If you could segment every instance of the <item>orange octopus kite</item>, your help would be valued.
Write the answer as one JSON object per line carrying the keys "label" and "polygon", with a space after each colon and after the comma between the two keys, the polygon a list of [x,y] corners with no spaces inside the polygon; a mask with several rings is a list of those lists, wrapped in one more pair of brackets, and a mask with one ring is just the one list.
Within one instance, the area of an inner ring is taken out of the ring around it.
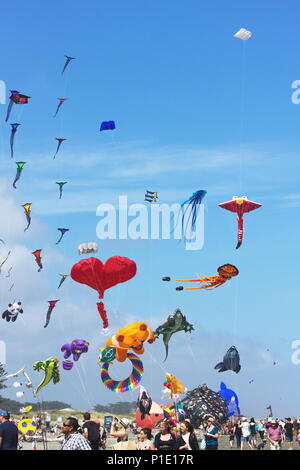
{"label": "orange octopus kite", "polygon": [[[181,282],[198,282],[203,284],[199,285],[201,286],[184,288],[183,286],[176,287],[176,290],[180,291],[184,289],[192,290],[199,289],[214,289],[220,286],[233,277],[238,275],[239,273],[238,269],[234,265],[226,264],[219,267],[217,271],[218,271],[218,275],[206,277],[207,276],[197,279],[174,279],[174,281]],[[169,281],[172,279],[169,277],[164,277],[162,281]],[[198,274],[199,276],[203,276],[202,274]]]}

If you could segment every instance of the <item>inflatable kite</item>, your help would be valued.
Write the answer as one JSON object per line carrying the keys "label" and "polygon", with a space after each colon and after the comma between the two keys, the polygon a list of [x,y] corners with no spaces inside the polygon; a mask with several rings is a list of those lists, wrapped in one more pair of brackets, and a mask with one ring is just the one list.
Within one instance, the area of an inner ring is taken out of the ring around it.
{"label": "inflatable kite", "polygon": [[[190,197],[180,205],[183,211],[182,222],[182,232],[184,235],[185,240],[186,238],[186,230],[190,223],[191,231],[194,231],[197,217],[199,211],[199,207],[208,191],[204,190],[199,190],[195,192]],[[186,221],[186,217],[188,217],[187,219]]]}
{"label": "inflatable kite", "polygon": [[115,123],[114,121],[105,121],[103,122],[102,122],[100,127],[100,131],[110,130],[114,130],[116,128]]}
{"label": "inflatable kite", "polygon": [[193,326],[187,322],[186,317],[182,313],[180,309],[176,309],[173,315],[169,316],[166,322],[157,328],[154,333],[155,339],[159,337],[159,335],[163,334],[163,341],[165,346],[166,354],[165,361],[168,356],[168,345],[171,338],[174,333],[181,331],[190,332],[194,330]]}
{"label": "inflatable kite", "polygon": [[225,372],[223,371],[231,370],[237,373],[239,372],[241,368],[240,361],[240,357],[238,352],[234,345],[228,349],[223,359],[223,362],[218,363],[215,367],[218,371],[219,372]]}
{"label": "inflatable kite", "polygon": [[65,56],[67,60],[65,62],[63,69],[61,73],[61,75],[63,75],[67,67],[71,61],[72,60],[76,59],[76,58],[65,55]]}
{"label": "inflatable kite", "polygon": [[129,349],[130,350],[135,353],[140,355],[144,353],[144,343],[148,341],[151,345],[154,340],[154,334],[152,330],[148,326],[145,322],[136,322],[120,329],[118,333],[107,340],[106,347],[112,347],[116,348],[116,360],[120,362],[124,362],[127,357]]}
{"label": "inflatable kite", "polygon": [[2,313],[2,319],[6,319],[7,322],[11,322],[10,321],[14,322],[17,320],[18,316],[18,315],[23,313],[23,309],[21,307],[21,302],[14,302],[9,304],[8,305],[8,309]]}
{"label": "inflatable kite", "polygon": [[201,424],[205,424],[205,420],[210,416],[215,418],[217,428],[222,426],[221,425],[227,422],[228,418],[228,408],[225,401],[218,393],[211,390],[205,385],[199,386],[191,391],[187,392],[186,396],[181,400],[186,414],[186,418],[190,420],[192,425],[197,429]]}
{"label": "inflatable kite", "polygon": [[24,208],[24,210],[27,222],[28,225],[27,226],[24,230],[24,232],[28,229],[31,223],[31,207],[32,203],[27,203],[21,206],[22,207]]}
{"label": "inflatable kite", "polygon": [[[201,289],[214,289],[220,286],[229,280],[233,277],[238,275],[239,273],[238,269],[234,266],[230,264],[226,264],[218,267],[218,275],[200,278],[198,279],[188,279],[190,280],[182,279],[173,279],[173,281],[180,282],[198,282],[203,284],[201,286],[185,288],[182,286],[175,287],[178,292],[184,289],[190,290]],[[161,280],[165,281],[169,281],[172,279],[169,277],[165,277]],[[203,276],[201,273],[199,276]]]}
{"label": "inflatable kite", "polygon": [[62,138],[56,138],[56,139],[58,142],[56,152],[53,158],[54,160],[56,156],[59,151],[61,144],[66,140],[68,139]]}
{"label": "inflatable kite", "polygon": [[59,366],[59,360],[54,357],[50,357],[44,361],[38,361],[33,365],[33,369],[37,371],[43,370],[45,373],[45,375],[43,380],[39,385],[38,387],[34,392],[35,397],[39,391],[44,387],[45,387],[52,379],[54,384],[58,383],[60,381]]}
{"label": "inflatable kite", "polygon": [[61,232],[61,235],[56,243],[57,246],[61,241],[66,232],[67,232],[70,230],[66,228],[58,228],[57,230]]}
{"label": "inflatable kite", "polygon": [[140,384],[140,387],[138,399],[137,406],[140,412],[140,417],[142,422],[143,421],[146,415],[150,415],[150,411],[152,406],[152,400],[146,389],[142,386]]}
{"label": "inflatable kite", "polygon": [[56,303],[60,300],[51,300],[53,301],[48,301],[49,305],[46,318],[46,323],[45,323],[44,327],[45,329],[48,325],[49,324],[52,312],[56,305]]}
{"label": "inflatable kite", "polygon": [[[108,259],[104,264],[97,258],[92,257],[81,260],[72,267],[71,272],[71,276],[74,281],[87,285],[98,292],[99,299],[103,299],[106,290],[120,283],[126,282],[134,277],[136,273],[136,263],[128,258],[117,256],[115,256]],[[108,320],[103,302],[102,301],[97,303],[98,311],[103,322],[103,328],[108,329]]]}
{"label": "inflatable kite", "polygon": [[175,395],[185,393],[187,390],[181,382],[176,377],[171,374],[167,373],[166,376],[166,381],[163,385],[170,391],[170,395],[171,399],[173,399]]}
{"label": "inflatable kite", "polygon": [[243,239],[244,230],[243,223],[243,214],[254,210],[262,206],[261,204],[248,200],[246,196],[240,197],[234,196],[232,200],[230,201],[219,204],[219,207],[237,213],[238,229],[238,242],[236,248],[237,250],[241,246]]}
{"label": "inflatable kite", "polygon": [[18,128],[21,124],[17,123],[12,123],[11,126],[10,146],[11,150],[11,158],[13,158],[14,154],[14,138]]}
{"label": "inflatable kite", "polygon": [[110,364],[106,363],[102,364],[100,375],[103,382],[106,387],[110,390],[114,392],[125,392],[133,389],[137,386],[141,379],[143,375],[143,366],[142,361],[134,354],[128,351],[127,357],[130,361],[132,365],[132,372],[128,378],[124,380],[117,381],[112,379],[109,375],[108,370]]}
{"label": "inflatable kite", "polygon": [[137,408],[135,418],[136,416],[136,422],[137,426],[141,428],[145,428],[154,429],[157,425],[158,423],[164,419],[164,416],[163,411],[161,406],[154,402],[152,402],[152,405],[148,415],[147,413],[142,420],[141,413],[141,412],[139,408]]}
{"label": "inflatable kite", "polygon": [[59,185],[59,199],[63,198],[62,197],[63,187],[66,183],[67,185],[67,182],[57,182],[55,183]]}
{"label": "inflatable kite", "polygon": [[236,414],[240,414],[239,402],[238,397],[234,391],[227,388],[225,384],[221,381],[220,386],[219,395],[224,399],[228,407],[228,415],[229,417]]}
{"label": "inflatable kite", "polygon": [[26,163],[27,162],[16,162],[17,167],[17,171],[13,184],[13,186],[16,190],[16,185],[15,185],[18,180],[20,179],[23,168]]}
{"label": "inflatable kite", "polygon": [[55,118],[58,113],[60,108],[67,99],[65,98],[58,98],[59,102],[58,106],[57,107],[56,111],[53,117]]}
{"label": "inflatable kite", "polygon": [[[81,354],[88,352],[89,343],[85,340],[80,339],[76,339],[71,342],[73,343],[68,343],[64,344],[61,348],[61,351],[64,352],[64,359],[68,359],[72,354],[73,361],[77,361],[81,358]],[[63,368],[66,370],[71,370],[73,366],[73,362],[71,361],[64,361],[63,364]]]}
{"label": "inflatable kite", "polygon": [[38,249],[31,253],[35,256],[35,260],[39,268],[38,271],[39,273],[42,270],[43,266],[41,260],[41,253],[42,249]]}
{"label": "inflatable kite", "polygon": [[20,94],[20,92],[15,90],[10,90],[11,92],[10,101],[8,107],[6,118],[5,122],[6,121],[7,122],[10,116],[11,111],[13,106],[13,104],[27,104],[30,97],[26,95]]}

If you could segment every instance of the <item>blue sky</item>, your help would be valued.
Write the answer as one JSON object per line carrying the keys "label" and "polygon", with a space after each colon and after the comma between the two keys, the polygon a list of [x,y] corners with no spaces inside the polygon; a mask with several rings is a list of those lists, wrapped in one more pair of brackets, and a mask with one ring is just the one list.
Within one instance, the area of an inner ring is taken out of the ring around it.
{"label": "blue sky", "polygon": [[[120,396],[106,390],[99,377],[96,350],[105,343],[95,306],[96,296],[93,291],[68,279],[58,293],[59,273],[67,273],[78,259],[77,246],[81,241],[96,241],[97,207],[100,203],[117,203],[119,195],[127,194],[129,203],[142,202],[145,189],[158,190],[160,202],[181,203],[197,189],[206,189],[205,210],[205,242],[202,250],[190,253],[175,241],[123,240],[99,241],[99,257],[103,261],[114,255],[128,256],[137,262],[138,272],[134,280],[107,291],[106,298],[112,333],[127,322],[145,320],[154,329],[179,306],[196,329],[188,338],[181,332],[171,339],[169,360],[163,365],[164,351],[162,341],[149,346],[144,356],[145,374],[143,380],[155,399],[159,402],[165,372],[173,372],[189,389],[205,382],[216,391],[221,379],[239,394],[242,412],[263,417],[270,402],[277,415],[297,414],[297,390],[300,385],[296,366],[291,361],[291,342],[298,338],[298,260],[299,221],[296,215],[300,208],[298,123],[300,107],[291,103],[292,82],[300,78],[297,58],[299,47],[299,4],[292,0],[288,4],[253,1],[178,2],[114,1],[109,3],[91,0],[88,6],[64,0],[41,5],[36,1],[14,3],[14,19],[3,22],[1,33],[0,77],[10,89],[16,89],[32,97],[28,106],[14,106],[10,122],[21,122],[15,138],[15,161],[27,161],[16,191],[11,187],[16,167],[9,154],[10,125],[4,123],[6,106],[0,104],[0,147],[2,219],[1,234],[11,251],[13,292],[9,292],[10,280],[1,275],[1,304],[3,308],[15,298],[23,301],[25,314],[13,325],[1,322],[0,338],[7,340],[7,369],[31,368],[33,362],[54,355],[61,359],[60,345],[83,334],[92,344],[90,354],[83,357],[77,373],[62,372],[61,383],[43,390],[43,399],[61,399],[83,409],[100,402],[136,399],[136,390]],[[237,264],[240,276],[214,292],[175,292],[174,285],[161,283],[161,276],[192,278],[198,272],[213,276],[218,266],[227,262]],[[217,206],[234,195],[244,195],[262,204],[262,208],[245,216],[245,240],[239,251],[235,250],[237,226],[234,215]],[[214,372],[214,366],[233,343],[240,350],[242,369],[239,374]],[[24,217],[19,205],[32,201],[32,228],[24,234]],[[49,327],[43,330],[48,300],[60,298]],[[38,274],[31,253],[38,248],[43,248],[44,270]],[[232,36],[241,26],[251,30],[254,36],[245,43]],[[117,129],[113,132],[99,132],[100,122],[115,119]],[[56,247],[57,227],[71,228],[62,243]],[[11,19],[11,4],[3,1],[1,17]],[[61,77],[65,54],[76,57]],[[63,198],[59,201],[56,181],[66,181]],[[66,138],[55,161],[56,136]],[[54,120],[53,115],[60,97],[68,98]],[[79,374],[87,391],[78,392]],[[119,377],[131,371],[125,364]],[[0,246],[2,258],[8,249]]]}

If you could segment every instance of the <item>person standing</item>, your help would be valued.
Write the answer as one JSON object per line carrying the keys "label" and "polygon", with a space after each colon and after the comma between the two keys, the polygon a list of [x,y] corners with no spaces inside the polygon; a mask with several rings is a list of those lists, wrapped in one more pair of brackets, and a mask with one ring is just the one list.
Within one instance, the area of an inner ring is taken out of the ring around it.
{"label": "person standing", "polygon": [[174,436],[171,431],[170,424],[166,421],[164,421],[160,423],[160,431],[155,437],[154,445],[156,450],[177,450],[178,448],[177,442]]}
{"label": "person standing", "polygon": [[244,418],[243,418],[241,426],[242,433],[241,444],[241,450],[243,450],[244,442],[247,442],[250,449],[252,450],[252,446],[250,442],[249,443],[250,431],[250,424],[247,419],[246,417]]}
{"label": "person standing", "polygon": [[255,448],[256,446],[256,442],[257,426],[254,418],[252,417],[249,424],[249,428],[250,432],[249,441],[252,447]]}
{"label": "person standing", "polygon": [[155,449],[153,443],[151,442],[152,438],[151,430],[148,428],[142,428],[139,434],[139,440],[136,447],[137,450],[153,450]]}
{"label": "person standing", "polygon": [[287,420],[284,427],[284,431],[285,439],[288,444],[288,450],[293,450],[293,437],[294,427],[291,418],[287,418]]}
{"label": "person standing", "polygon": [[0,410],[0,450],[17,450],[18,446],[18,430],[16,425],[10,421],[10,414],[6,411]]}
{"label": "person standing", "polygon": [[92,450],[99,450],[100,442],[100,424],[97,423],[93,421],[91,421],[91,417],[90,413],[86,412],[83,416],[84,420],[84,424],[82,425],[83,435],[89,442],[90,445]]}
{"label": "person standing", "polygon": [[272,426],[268,427],[267,433],[267,437],[270,443],[270,449],[273,450],[280,450],[281,448],[282,434],[282,430],[278,423],[274,420],[271,421],[271,425]]}
{"label": "person standing", "polygon": [[180,423],[180,434],[177,439],[178,450],[199,450],[199,447],[197,438],[193,427],[189,421],[184,421]]}
{"label": "person standing", "polygon": [[213,450],[218,450],[218,445],[219,431],[217,427],[215,425],[215,418],[211,417],[207,419],[207,424],[205,437],[206,445],[206,450],[212,451]]}
{"label": "person standing", "polygon": [[79,424],[77,419],[72,417],[68,417],[63,423],[62,433],[65,435],[64,441],[63,439],[61,450],[92,450],[87,440],[79,431]]}
{"label": "person standing", "polygon": [[242,435],[241,422],[240,420],[236,420],[234,427],[234,433],[236,440],[236,444],[238,449],[241,449],[241,443]]}

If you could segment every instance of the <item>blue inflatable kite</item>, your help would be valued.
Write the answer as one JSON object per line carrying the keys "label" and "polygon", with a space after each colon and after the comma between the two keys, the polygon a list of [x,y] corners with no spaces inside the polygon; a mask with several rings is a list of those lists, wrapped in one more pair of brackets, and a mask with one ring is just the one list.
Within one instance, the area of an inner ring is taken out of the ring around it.
{"label": "blue inflatable kite", "polygon": [[220,384],[220,391],[218,392],[221,397],[222,398],[223,398],[226,403],[228,407],[228,416],[231,416],[235,414],[240,414],[239,402],[238,397],[234,391],[230,389],[227,388],[225,384],[222,381]]}

